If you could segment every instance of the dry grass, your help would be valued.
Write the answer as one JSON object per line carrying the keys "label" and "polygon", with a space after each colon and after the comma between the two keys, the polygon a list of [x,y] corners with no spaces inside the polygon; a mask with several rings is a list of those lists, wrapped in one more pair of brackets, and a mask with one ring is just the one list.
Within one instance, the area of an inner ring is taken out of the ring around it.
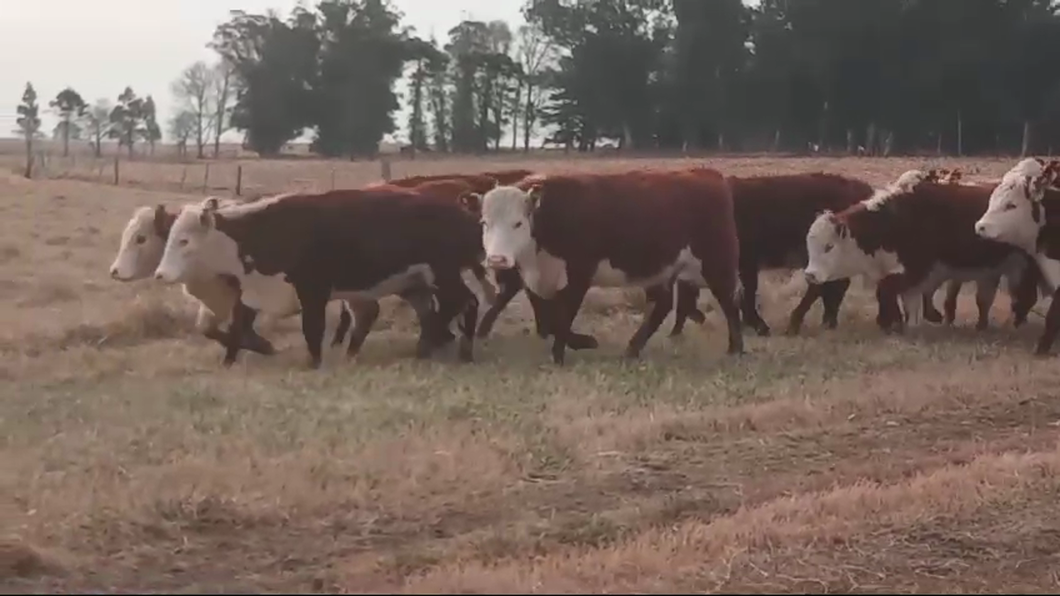
{"label": "dry grass", "polygon": [[[812,311],[802,338],[747,336],[748,356],[724,357],[724,326],[717,311],[677,340],[667,338],[669,320],[636,364],[619,357],[640,317],[643,298],[635,292],[593,290],[576,325],[600,337],[601,350],[570,354],[567,368],[553,368],[520,296],[501,317],[491,338],[478,344],[475,365],[458,365],[452,352],[425,363],[413,361],[414,323],[408,309],[392,301],[355,362],[332,350],[323,371],[307,373],[297,317],[262,329],[282,351],[271,359],[248,353],[232,371],[220,369],[220,347],[192,332],[195,308],[177,288],[112,282],[106,274],[124,224],[134,207],[158,202],[174,205],[196,198],[170,192],[163,164],[156,185],[146,164],[138,188],[0,178],[5,234],[0,241],[0,522],[0,591],[281,591],[529,592],[1057,591],[1060,534],[1057,367],[1029,356],[1042,320],[1012,331],[1007,294],[998,295],[992,331],[975,334],[972,296],[961,296],[957,329],[927,328],[896,339],[877,332],[873,295],[855,283],[836,332],[821,331],[819,306]],[[723,171],[742,174],[813,170],[848,172],[879,184],[925,162],[914,160],[715,160]],[[762,288],[763,313],[779,330],[801,288],[785,273],[775,273]],[[327,163],[255,163],[280,188],[285,176],[326,177]],[[395,173],[487,170],[500,167],[490,162],[424,162]],[[656,167],[661,161],[577,161],[578,168]],[[1000,176],[1010,163],[949,160],[942,165],[980,166],[982,177]],[[352,164],[343,183],[374,181],[376,166]],[[562,161],[532,165],[558,171]]]}

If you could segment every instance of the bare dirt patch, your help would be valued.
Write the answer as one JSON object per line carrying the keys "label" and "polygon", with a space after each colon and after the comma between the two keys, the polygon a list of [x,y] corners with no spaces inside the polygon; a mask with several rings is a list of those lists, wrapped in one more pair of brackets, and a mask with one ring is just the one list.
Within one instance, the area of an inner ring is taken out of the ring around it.
{"label": "bare dirt patch", "polygon": [[[676,339],[666,337],[672,318],[649,344],[640,363],[623,363],[621,353],[642,315],[643,299],[637,292],[592,290],[576,324],[601,338],[600,350],[573,353],[562,370],[550,365],[548,343],[537,338],[522,296],[502,314],[491,337],[477,344],[477,363],[460,366],[450,351],[429,362],[413,361],[415,319],[399,301],[384,300],[384,315],[354,362],[333,349],[320,372],[307,372],[297,317],[261,327],[281,351],[271,358],[248,354],[231,370],[220,369],[220,347],[194,332],[195,306],[176,287],[111,281],[107,272],[127,217],[141,204],[177,205],[200,197],[173,192],[173,166],[138,164],[124,169],[135,185],[115,187],[74,180],[0,182],[10,231],[0,250],[0,576],[3,591],[145,591],[726,592],[1055,591],[1058,587],[1060,458],[1056,363],[1029,357],[1042,320],[1013,331],[1007,294],[998,294],[991,331],[974,333],[975,302],[962,294],[956,328],[927,328],[890,338],[876,330],[873,292],[854,284],[835,332],[822,330],[817,305],[799,338],[746,336],[748,355],[726,358],[724,324],[717,312]],[[960,165],[986,178],[999,176],[1012,161],[864,159],[719,159],[706,162],[734,174],[824,170],[851,173],[879,185],[912,167]],[[328,185],[333,166],[342,185],[375,181],[377,164],[255,163],[244,170],[255,188],[281,190],[297,183]],[[770,273],[762,287],[762,313],[780,329],[802,287],[789,273]],[[681,166],[688,160],[543,161],[528,164],[540,170]],[[426,161],[394,167],[397,175],[487,170],[526,164]],[[700,307],[714,306],[706,291]]]}

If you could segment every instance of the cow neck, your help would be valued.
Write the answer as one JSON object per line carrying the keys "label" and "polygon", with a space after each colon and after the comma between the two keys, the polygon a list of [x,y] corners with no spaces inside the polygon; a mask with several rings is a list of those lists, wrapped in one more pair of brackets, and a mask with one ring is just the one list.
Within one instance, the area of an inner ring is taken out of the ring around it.
{"label": "cow neck", "polygon": [[[886,208],[875,211],[870,210],[860,202],[838,216],[839,221],[846,225],[855,243],[862,252],[869,255],[874,255],[881,250],[889,250],[893,247],[886,246],[887,230],[889,223]],[[898,197],[894,197],[887,200],[892,201]]]}
{"label": "cow neck", "polygon": [[177,218],[178,213],[172,213],[165,211],[161,222],[157,218],[153,218],[153,225],[155,233],[163,240],[167,240],[171,232],[173,226]]}

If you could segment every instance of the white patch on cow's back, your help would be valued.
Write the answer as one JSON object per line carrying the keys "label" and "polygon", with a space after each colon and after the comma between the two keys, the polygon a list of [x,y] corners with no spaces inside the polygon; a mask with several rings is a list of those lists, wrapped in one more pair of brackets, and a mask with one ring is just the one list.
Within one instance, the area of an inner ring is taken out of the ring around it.
{"label": "white patch on cow's back", "polygon": [[259,212],[273,205],[290,197],[300,194],[296,192],[288,192],[267,197],[263,197],[259,200],[247,203],[238,203],[220,204],[216,212],[226,218],[235,219]]}
{"label": "white patch on cow's back", "polygon": [[904,173],[893,183],[882,188],[874,190],[873,195],[862,201],[868,211],[877,211],[881,208],[892,198],[898,195],[911,192],[914,187],[925,179],[926,175],[923,171],[917,170],[909,170]]}
{"label": "white patch on cow's back", "polygon": [[404,270],[389,276],[370,288],[362,290],[339,290],[332,292],[331,299],[339,299],[355,301],[374,301],[419,286],[433,286],[435,281],[434,272],[428,264],[423,263],[410,266]]}

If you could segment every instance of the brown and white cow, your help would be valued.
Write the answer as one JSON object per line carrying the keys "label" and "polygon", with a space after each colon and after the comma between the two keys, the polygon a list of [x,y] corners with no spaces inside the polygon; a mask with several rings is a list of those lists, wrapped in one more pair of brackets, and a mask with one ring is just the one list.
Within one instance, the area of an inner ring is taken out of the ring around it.
{"label": "brown and white cow", "polygon": [[[240,206],[185,206],[174,223],[155,277],[171,283],[202,275],[227,275],[239,280],[245,303],[254,308],[269,294],[259,291],[256,285],[292,284],[302,307],[302,326],[312,369],[321,365],[325,306],[329,300],[376,301],[388,295],[398,295],[410,302],[420,315],[421,333],[416,355],[423,359],[445,342],[449,321],[463,312],[459,357],[464,361],[472,360],[473,341],[479,301],[463,282],[461,272],[481,264],[482,248],[475,221],[455,203],[408,189],[379,188],[284,195]],[[240,346],[239,335],[246,327],[246,311],[237,307],[233,315],[232,332],[224,362],[227,366],[234,362]],[[437,312],[430,305],[436,299]]]}
{"label": "brown and white cow", "polygon": [[482,195],[465,195],[465,206],[482,219],[482,239],[488,265],[497,270],[518,269],[527,288],[550,302],[554,339],[551,356],[556,364],[563,364],[570,328],[589,287],[643,287],[653,307],[627,346],[626,357],[637,357],[673,307],[673,287],[677,279],[710,288],[728,321],[729,354],[743,353],[743,341],[739,317],[738,243],[730,189],[721,173],[705,168],[690,170],[533,176],[512,185],[501,185]]}
{"label": "brown and white cow", "polygon": [[1028,158],[1021,161],[1006,173],[990,194],[988,206],[974,225],[974,231],[979,237],[1004,243],[1020,250],[1034,258],[1044,285],[1053,298],[1045,319],[1045,328],[1036,348],[1036,355],[1047,355],[1060,330],[1060,242],[1060,191],[1054,187],[1060,177],[1060,161],[1046,162],[1038,158]]}
{"label": "brown and white cow", "polygon": [[[905,323],[897,301],[902,297],[911,322],[918,324],[922,294],[933,291],[946,280],[977,281],[1004,275],[1011,280],[1032,272],[1026,257],[1012,247],[977,236],[971,226],[985,209],[991,192],[983,187],[952,184],[917,183],[896,184],[875,194],[872,198],[839,212],[824,211],[811,225],[806,238],[809,260],[805,272],[809,282],[816,283],[862,275],[876,283],[880,311],[876,322],[885,330],[901,331]],[[980,326],[987,315],[981,310]],[[1021,284],[1010,282],[1010,288]]]}
{"label": "brown and white cow", "polygon": [[[110,268],[111,278],[125,283],[151,278],[160,263],[169,234],[177,215],[160,204],[153,207],[145,206],[136,209],[123,231],[118,252]],[[223,328],[230,324],[234,306],[239,299],[239,289],[227,278],[220,276],[192,277],[182,284],[184,294],[196,300],[199,304],[195,328],[206,337],[226,346],[227,335]],[[268,303],[277,305],[278,310],[264,313],[275,320],[299,313],[300,307],[292,287],[280,288],[280,295]],[[251,325],[245,334],[242,348],[264,355],[274,354],[275,350],[271,343],[256,332]],[[342,343],[353,319],[348,303],[340,301],[341,309],[333,343]],[[221,200],[222,205],[236,205],[237,201]],[[358,310],[357,320],[359,325],[362,316]],[[212,197],[206,200],[219,200]]]}

